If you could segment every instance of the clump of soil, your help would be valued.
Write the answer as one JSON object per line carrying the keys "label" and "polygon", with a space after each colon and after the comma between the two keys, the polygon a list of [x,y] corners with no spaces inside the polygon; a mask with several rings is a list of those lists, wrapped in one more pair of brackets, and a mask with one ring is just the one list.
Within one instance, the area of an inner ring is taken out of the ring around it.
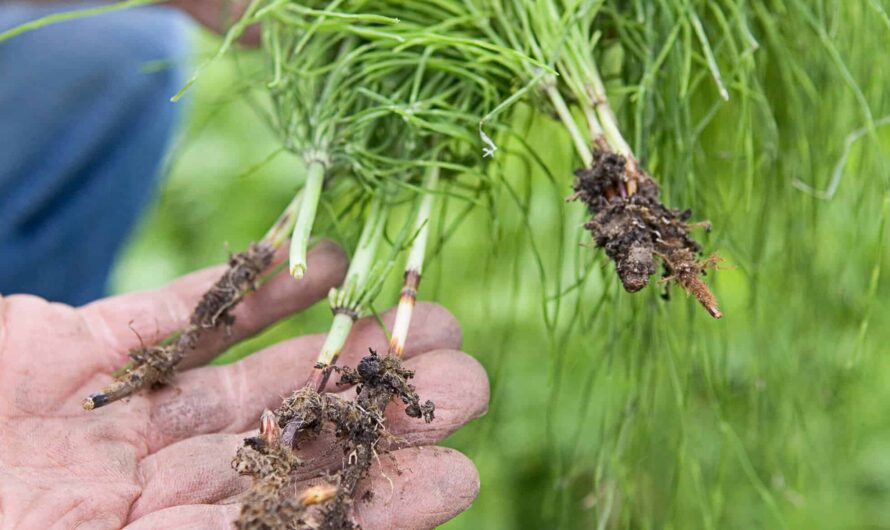
{"label": "clump of soil", "polygon": [[82,403],[84,409],[89,410],[101,407],[134,394],[143,389],[167,384],[173,379],[176,368],[188,351],[194,349],[203,332],[224,326],[227,330],[235,322],[231,312],[247,293],[255,289],[260,276],[270,265],[274,254],[274,248],[265,242],[251,244],[246,251],[231,255],[227,269],[219,279],[202,297],[190,317],[189,324],[167,345],[143,347],[129,351],[131,362],[126,371],[100,392],[89,396]]}
{"label": "clump of soil", "polygon": [[233,468],[240,474],[250,476],[255,480],[244,498],[242,511],[236,523],[236,528],[243,530],[285,529],[298,528],[304,525],[303,516],[306,505],[293,497],[292,476],[301,463],[289,446],[281,445],[281,432],[274,415],[267,410],[262,417],[259,436],[245,439],[244,446],[239,449],[232,463]]}
{"label": "clump of soil", "polygon": [[[238,528],[245,530],[263,529],[280,530],[295,528],[318,530],[338,530],[359,528],[351,519],[358,483],[366,477],[374,460],[378,455],[378,444],[385,435],[385,409],[391,400],[399,399],[406,404],[406,415],[429,422],[433,420],[435,407],[431,401],[421,402],[414,388],[408,381],[415,374],[403,367],[399,358],[392,355],[381,357],[372,350],[354,369],[347,367],[334,369],[341,375],[337,385],[357,385],[356,401],[347,401],[336,395],[320,393],[310,386],[302,388],[286,399],[276,412],[277,426],[283,430],[281,444],[289,451],[317,435],[327,423],[333,425],[336,438],[342,448],[346,463],[342,469],[327,479],[327,485],[314,487],[319,491],[307,492],[294,502],[302,503],[302,512],[295,516],[286,511],[288,517],[281,517],[281,506],[266,501],[267,497],[248,496],[244,501],[241,517],[237,523]],[[254,490],[260,484],[273,481],[278,472],[270,468],[255,478]],[[256,519],[255,512],[264,510],[266,519],[276,521],[270,526],[249,526],[249,522]],[[243,459],[242,453],[255,443],[249,438],[236,457],[236,467]],[[292,489],[285,486],[278,489],[279,495],[293,494]],[[288,527],[289,522],[298,522]]]}
{"label": "clump of soil", "polygon": [[696,226],[710,227],[707,223],[690,224],[691,210],[682,211],[666,207],[659,198],[659,188],[651,176],[638,168],[635,161],[601,148],[596,150],[592,167],[577,170],[573,199],[580,200],[586,204],[593,218],[584,225],[592,234],[598,247],[603,248],[616,266],[618,275],[627,292],[637,292],[647,285],[651,276],[657,272],[656,258],[660,259],[664,271],[662,281],[676,283],[698,300],[714,318],[722,317],[715,298],[701,277],[716,264],[717,257],[701,258],[701,245],[690,236],[690,229]]}
{"label": "clump of soil", "polygon": [[262,242],[251,244],[247,250],[230,256],[228,267],[221,278],[204,294],[194,310],[190,318],[190,325],[205,329],[214,329],[222,325],[229,327],[234,323],[234,318],[231,314],[232,309],[240,303],[246,293],[256,289],[260,275],[270,266],[275,250],[271,245]]}

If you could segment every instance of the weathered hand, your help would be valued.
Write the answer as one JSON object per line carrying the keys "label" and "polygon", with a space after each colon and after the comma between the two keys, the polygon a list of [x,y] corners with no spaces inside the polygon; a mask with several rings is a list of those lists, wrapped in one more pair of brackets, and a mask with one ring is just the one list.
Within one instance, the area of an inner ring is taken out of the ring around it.
{"label": "weathered hand", "polygon": [[[320,243],[310,255],[308,276],[297,283],[283,272],[246,298],[235,311],[236,321],[228,338],[221,332],[205,334],[172,386],[89,412],[80,408],[83,397],[110,382],[112,372],[127,363],[127,350],[160,339],[184,325],[199,295],[221,274],[218,267],[194,273],[156,291],[124,295],[73,308],[29,296],[0,297],[0,529],[126,529],[229,528],[239,509],[237,497],[250,483],[231,469],[230,460],[265,408],[276,408],[282,397],[306,380],[324,336],[312,335],[285,341],[228,366],[201,366],[226,347],[319,300],[342,279],[347,264],[341,250],[331,243]],[[478,491],[478,475],[472,463],[458,452],[431,445],[487,410],[488,384],[484,371],[476,361],[460,351],[460,330],[454,318],[439,306],[419,303],[409,334],[406,366],[417,370],[415,383],[422,398],[436,401],[436,419],[430,424],[406,417],[395,402],[388,408],[389,453],[380,457],[364,487],[373,487],[372,500],[356,502],[355,519],[366,528],[430,528],[467,509]],[[340,449],[323,436],[299,451],[306,464],[299,473],[306,481],[342,463]],[[385,350],[385,335],[374,320],[362,320],[356,326],[340,361],[353,366],[369,347]]]}

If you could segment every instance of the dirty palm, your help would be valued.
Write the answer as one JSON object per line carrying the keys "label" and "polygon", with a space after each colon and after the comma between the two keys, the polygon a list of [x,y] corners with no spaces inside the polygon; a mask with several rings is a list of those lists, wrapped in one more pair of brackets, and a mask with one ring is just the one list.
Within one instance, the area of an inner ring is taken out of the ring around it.
{"label": "dirty palm", "polygon": [[[131,362],[110,385],[85,398],[83,405],[88,411],[173,381],[178,366],[204,333],[233,324],[232,310],[273,272],[273,254],[289,245],[288,271],[297,282],[307,273],[309,242],[318,235],[331,235],[353,250],[344,284],[330,292],[331,325],[309,381],[294,381],[294,392],[276,409],[258,418],[259,434],[246,440],[233,461],[234,469],[254,479],[244,500],[238,528],[352,528],[351,509],[387,434],[383,411],[395,400],[405,403],[405,413],[416,421],[435,422],[435,404],[417,395],[401,359],[425,265],[440,256],[449,233],[459,228],[459,220],[430,237],[437,213],[446,202],[484,210],[494,199],[496,190],[509,186],[516,167],[525,163],[536,178],[547,179],[589,217],[577,230],[579,241],[591,243],[609,260],[614,280],[631,294],[649,287],[668,299],[672,290],[686,293],[714,319],[723,316],[707,282],[721,261],[716,252],[697,240],[712,229],[694,204],[671,204],[659,185],[686,178],[646,142],[645,130],[658,131],[640,102],[650,97],[661,110],[659,73],[671,57],[670,91],[710,95],[715,107],[732,96],[736,68],[753,65],[757,32],[768,34],[773,54],[784,38],[766,17],[780,3],[766,0],[673,3],[656,2],[649,9],[621,2],[538,0],[443,0],[435,2],[254,0],[225,36],[215,56],[204,63],[174,100],[185,95],[207,66],[229,53],[260,53],[264,67],[249,71],[245,82],[266,98],[255,110],[278,139],[281,150],[294,154],[295,195],[281,199],[284,210],[268,231],[245,251],[232,255],[228,269],[198,303],[187,326],[161,342],[131,351]],[[372,313],[389,276],[400,273],[404,277],[388,352],[371,351],[354,367],[337,365],[338,357],[358,318]],[[300,467],[299,448],[326,428],[333,429],[344,457],[344,468],[294,496],[293,473]],[[533,138],[531,123],[556,123],[562,141],[572,146],[567,163],[574,172],[549,174],[539,154],[549,148]],[[677,16],[657,49],[646,48],[643,17],[647,9]],[[256,52],[238,50],[237,40],[254,23],[262,26],[261,48]],[[352,401],[325,390],[332,385],[355,385],[357,396]],[[684,119],[664,112],[661,119]],[[719,49],[710,35],[720,34]]]}

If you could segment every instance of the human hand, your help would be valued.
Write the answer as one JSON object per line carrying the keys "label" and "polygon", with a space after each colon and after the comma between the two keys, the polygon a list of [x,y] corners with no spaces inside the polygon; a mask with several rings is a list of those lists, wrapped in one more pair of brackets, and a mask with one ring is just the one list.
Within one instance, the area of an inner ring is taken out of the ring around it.
{"label": "human hand", "polygon": [[[230,462],[265,408],[273,408],[308,377],[324,335],[304,336],[276,344],[238,362],[221,366],[202,366],[228,346],[321,299],[345,274],[346,260],[338,246],[323,241],[310,253],[308,276],[296,283],[283,271],[241,302],[230,335],[208,332],[188,357],[173,384],[88,413],[80,407],[83,397],[110,382],[112,373],[127,362],[127,351],[145,342],[154,342],[183,326],[199,296],[223,271],[219,266],[188,275],[159,290],[112,297],[77,309],[26,295],[0,297],[0,529],[125,529],[230,528],[239,511],[238,497],[250,483],[231,469]],[[367,530],[387,528],[426,529],[450,519],[468,507],[478,493],[479,481],[475,466],[459,452],[432,445],[486,410],[490,390],[483,367],[459,350],[462,334],[453,316],[437,305],[419,303],[409,333],[405,366],[418,371],[414,382],[421,397],[436,402],[436,419],[430,424],[406,417],[399,402],[388,407],[387,428],[394,438],[362,486],[375,492],[370,501],[356,502],[355,520]],[[305,482],[342,464],[342,452],[325,433],[298,452],[305,462],[297,477]],[[386,350],[385,334],[373,319],[358,321],[339,363],[353,366],[370,348]],[[391,324],[394,312],[386,312],[383,320]],[[354,391],[330,386],[349,397]]]}

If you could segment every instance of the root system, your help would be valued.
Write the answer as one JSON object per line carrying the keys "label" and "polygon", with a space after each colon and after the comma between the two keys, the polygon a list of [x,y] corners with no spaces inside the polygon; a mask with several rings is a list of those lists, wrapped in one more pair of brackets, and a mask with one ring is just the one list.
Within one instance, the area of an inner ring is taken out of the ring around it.
{"label": "root system", "polygon": [[[385,410],[390,401],[398,398],[406,405],[405,414],[431,422],[434,416],[434,406],[431,401],[421,402],[409,380],[415,374],[403,367],[398,357],[390,355],[382,358],[372,351],[354,369],[346,367],[336,369],[340,376],[337,385],[357,385],[357,398],[352,402],[335,395],[320,393],[310,386],[301,389],[285,400],[275,414],[277,428],[282,429],[281,447],[271,448],[253,438],[245,440],[245,446],[239,450],[233,465],[239,470],[254,477],[254,484],[242,507],[241,517],[235,525],[242,530],[281,530],[294,528],[320,530],[337,530],[358,528],[351,518],[359,482],[366,477],[373,462],[378,455],[378,444],[385,435]],[[294,498],[292,482],[281,482],[282,473],[287,472],[287,466],[257,465],[253,463],[284,451],[290,452],[318,434],[326,424],[332,425],[344,455],[344,467],[326,480],[326,484],[316,486]],[[253,457],[253,453],[262,453],[263,458]],[[299,507],[298,513],[291,512],[294,505]]]}
{"label": "root system", "polygon": [[203,295],[190,317],[188,325],[167,345],[143,347],[129,351],[131,362],[126,371],[100,392],[89,396],[82,403],[84,409],[91,410],[130,396],[143,389],[167,384],[173,379],[176,368],[188,352],[195,348],[201,335],[206,331],[223,327],[227,330],[235,321],[231,312],[247,293],[255,289],[260,276],[271,264],[274,250],[270,245],[262,242],[251,244],[247,250],[231,256],[226,270],[216,283]]}
{"label": "root system", "polygon": [[232,463],[234,469],[240,474],[250,476],[254,479],[251,487],[244,499],[241,513],[236,525],[238,529],[287,529],[302,527],[305,504],[287,493],[292,491],[291,484],[293,474],[301,464],[293,451],[288,447],[281,444],[281,432],[274,415],[267,410],[262,416],[259,436],[245,439],[244,446],[239,449]]}
{"label": "root system", "polygon": [[676,283],[700,302],[713,317],[718,318],[722,316],[714,296],[701,278],[717,261],[716,257],[701,258],[701,245],[690,236],[690,229],[699,225],[709,230],[709,223],[690,224],[691,210],[682,211],[666,207],[659,198],[659,188],[651,176],[639,169],[634,161],[604,149],[597,149],[592,167],[577,170],[573,198],[584,202],[593,218],[584,225],[591,233],[598,247],[603,248],[610,259],[615,263],[618,275],[627,292],[637,292],[647,285],[651,276],[657,272],[656,258],[660,259],[664,271],[662,281]]}

